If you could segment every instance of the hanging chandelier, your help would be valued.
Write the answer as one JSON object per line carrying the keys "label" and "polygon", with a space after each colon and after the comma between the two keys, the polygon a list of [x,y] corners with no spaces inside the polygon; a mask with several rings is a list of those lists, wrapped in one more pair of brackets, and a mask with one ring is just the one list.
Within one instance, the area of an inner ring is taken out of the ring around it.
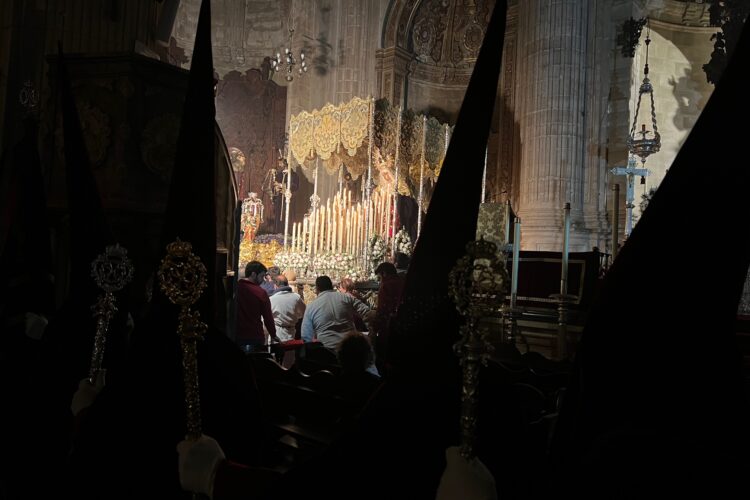
{"label": "hanging chandelier", "polygon": [[[661,146],[656,117],[653,90],[653,86],[648,76],[649,72],[648,60],[650,40],[650,25],[647,20],[647,35],[645,40],[646,50],[646,57],[644,69],[644,78],[639,90],[636,108],[630,134],[626,140],[626,144],[629,152],[633,155],[638,156],[644,165],[648,156],[659,151]],[[646,123],[641,122],[641,129],[636,131],[643,97],[646,93],[650,99],[651,119],[652,130],[647,130]]]}
{"label": "hanging chandelier", "polygon": [[308,71],[308,67],[304,53],[301,49],[297,58],[292,49],[292,44],[294,29],[290,15],[289,24],[289,39],[287,47],[285,47],[283,57],[280,52],[270,59],[271,69],[273,73],[284,72],[286,82],[293,82],[295,70],[300,77]]}

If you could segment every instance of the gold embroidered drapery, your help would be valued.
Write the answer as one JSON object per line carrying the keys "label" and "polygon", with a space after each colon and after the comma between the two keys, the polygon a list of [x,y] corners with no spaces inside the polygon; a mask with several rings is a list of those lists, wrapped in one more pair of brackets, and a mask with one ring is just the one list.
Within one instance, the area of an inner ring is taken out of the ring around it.
{"label": "gold embroidered drapery", "polygon": [[[436,179],[445,156],[446,144],[446,130],[450,131],[449,125],[440,123],[435,117],[427,117],[424,145],[422,131],[425,121],[424,115],[392,106],[386,99],[356,98],[336,106],[328,104],[319,110],[303,111],[290,117],[289,134],[289,143],[293,160],[307,170],[314,168],[316,158],[320,159],[328,175],[336,174],[342,164],[355,180],[365,173],[370,160],[367,153],[371,126],[373,141],[373,162],[375,182],[378,183],[378,170],[389,169],[384,175],[393,179],[395,175],[396,142],[399,141],[399,192],[406,195],[416,196],[419,190],[420,172],[423,182],[431,185]],[[401,131],[397,130],[398,116],[401,112]],[[378,156],[382,163],[376,164]],[[424,172],[421,168],[424,160]]]}

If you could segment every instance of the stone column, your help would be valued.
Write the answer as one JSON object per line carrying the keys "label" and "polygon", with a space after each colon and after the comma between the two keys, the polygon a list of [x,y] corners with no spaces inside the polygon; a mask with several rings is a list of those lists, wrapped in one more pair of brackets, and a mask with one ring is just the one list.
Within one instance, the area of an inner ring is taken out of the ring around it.
{"label": "stone column", "polygon": [[612,0],[590,0],[587,23],[587,49],[585,71],[585,144],[583,162],[583,183],[584,191],[582,203],[583,213],[583,225],[574,233],[580,237],[576,241],[582,245],[587,242],[582,241],[586,235],[589,242],[580,250],[589,250],[594,246],[606,252],[611,241],[610,221],[607,216],[611,194],[608,184],[607,148],[609,131],[610,99],[613,58],[617,58],[618,52],[613,55],[616,30],[613,21],[613,11]]}
{"label": "stone column", "polygon": [[518,174],[520,143],[518,120],[518,110],[519,106],[517,91],[519,58],[517,54],[518,38],[518,4],[509,4],[507,14],[503,53],[502,70],[496,106],[499,110],[497,122],[490,133],[489,156],[490,160],[495,159],[494,180],[495,191],[491,199],[502,202],[510,200],[514,209],[518,209]]}
{"label": "stone column", "polygon": [[519,214],[523,221],[522,247],[529,250],[561,250],[563,209],[566,202],[571,202],[572,212],[571,251],[584,250],[578,230],[581,220],[584,185],[582,180],[585,124],[585,80],[587,11],[590,0],[526,0],[519,3],[519,59],[522,65],[518,86],[518,96],[523,102],[520,112],[521,155],[519,201]]}

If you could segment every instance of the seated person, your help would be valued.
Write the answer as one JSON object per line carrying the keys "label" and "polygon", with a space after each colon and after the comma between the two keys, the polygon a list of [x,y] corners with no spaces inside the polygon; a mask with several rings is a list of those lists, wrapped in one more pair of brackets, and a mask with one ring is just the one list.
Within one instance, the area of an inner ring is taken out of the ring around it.
{"label": "seated person", "polygon": [[360,402],[364,404],[370,397],[381,383],[380,377],[373,372],[374,364],[374,354],[368,337],[356,332],[351,332],[344,337],[338,347],[337,355],[341,369],[339,377],[339,394],[346,399]]}

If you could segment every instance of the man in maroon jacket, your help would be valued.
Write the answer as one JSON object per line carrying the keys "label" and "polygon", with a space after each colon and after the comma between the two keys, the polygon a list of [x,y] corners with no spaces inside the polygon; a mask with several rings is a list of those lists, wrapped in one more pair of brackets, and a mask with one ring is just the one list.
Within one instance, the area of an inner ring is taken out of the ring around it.
{"label": "man in maroon jacket", "polygon": [[251,261],[245,267],[245,277],[238,282],[237,298],[238,302],[237,344],[248,353],[254,346],[265,345],[264,325],[272,340],[278,342],[269,296],[260,285],[264,280],[267,269],[263,264],[257,261]]}

